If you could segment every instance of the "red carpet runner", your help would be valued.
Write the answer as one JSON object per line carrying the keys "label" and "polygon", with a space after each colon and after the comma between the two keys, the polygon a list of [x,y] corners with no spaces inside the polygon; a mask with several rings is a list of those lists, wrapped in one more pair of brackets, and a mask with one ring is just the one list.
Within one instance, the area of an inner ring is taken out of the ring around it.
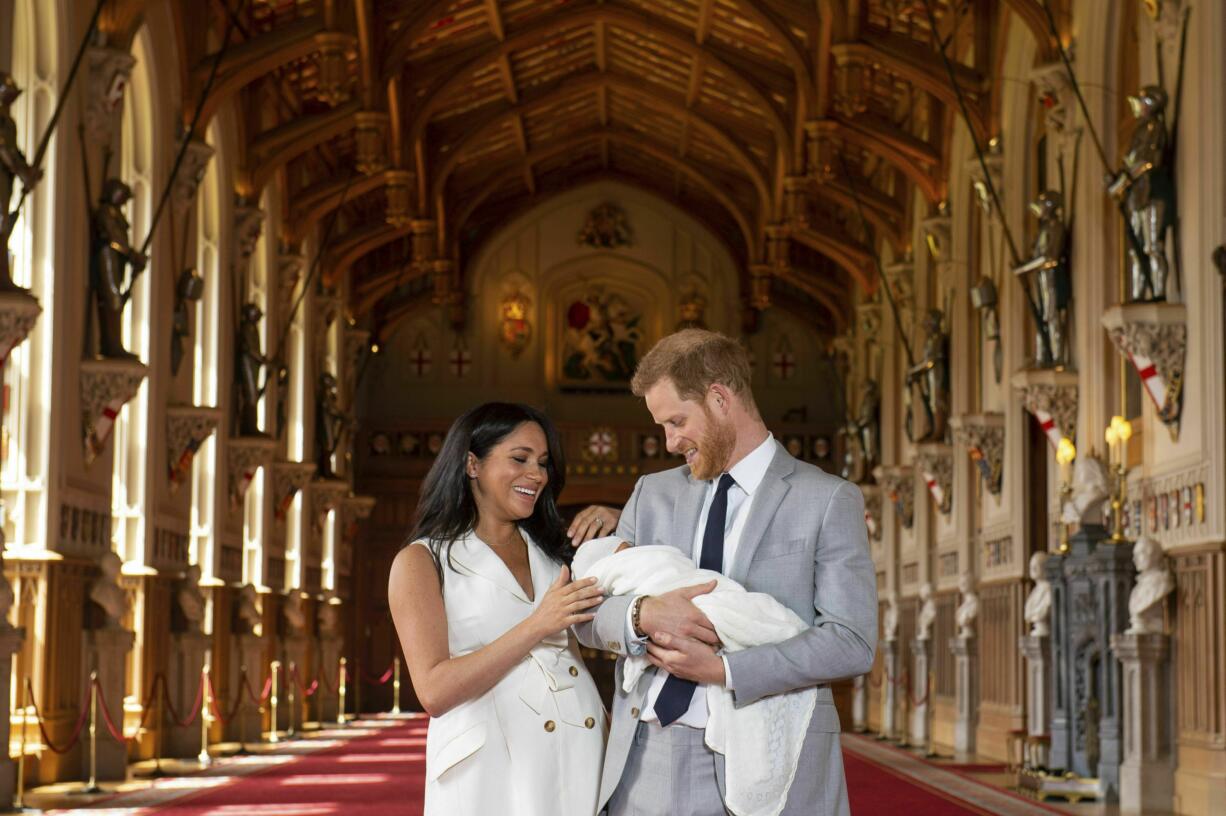
{"label": "red carpet runner", "polygon": [[157,808],[155,813],[177,816],[330,816],[337,814],[360,816],[421,816],[422,810],[427,719],[414,719],[298,758],[218,788]]}

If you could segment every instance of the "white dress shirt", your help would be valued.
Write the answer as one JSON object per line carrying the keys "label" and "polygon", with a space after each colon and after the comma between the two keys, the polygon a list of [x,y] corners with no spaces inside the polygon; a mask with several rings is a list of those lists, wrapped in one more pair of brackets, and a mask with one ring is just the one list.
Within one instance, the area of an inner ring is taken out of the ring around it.
{"label": "white dress shirt", "polygon": [[[754,496],[774,456],[776,443],[769,433],[761,444],[750,452],[727,471],[734,481],[727,494],[724,547],[721,572],[726,574],[731,567]],[[704,683],[699,685],[691,699],[689,709],[674,722],[697,728],[705,728],[709,715]],[[693,560],[696,566],[700,563],[703,533],[719,480],[718,476],[709,482],[694,536],[693,547]],[[653,706],[669,674],[661,669],[656,672],[648,692],[640,720],[647,722],[658,722]],[[639,655],[645,651],[647,639],[636,637],[629,617],[634,607],[633,602],[628,610],[626,643],[630,654]],[[735,687],[725,658],[725,686],[730,689]]]}

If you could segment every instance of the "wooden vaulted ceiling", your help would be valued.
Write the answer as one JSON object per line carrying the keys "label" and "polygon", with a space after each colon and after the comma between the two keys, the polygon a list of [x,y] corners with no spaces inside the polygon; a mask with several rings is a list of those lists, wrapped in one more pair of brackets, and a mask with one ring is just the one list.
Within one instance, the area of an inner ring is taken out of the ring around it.
{"label": "wooden vaulted ceiling", "polygon": [[[238,192],[254,197],[267,183],[283,183],[287,204],[281,239],[298,243],[315,224],[331,234],[323,269],[332,277],[351,275],[355,311],[374,310],[382,321],[403,311],[403,303],[433,292],[437,300],[461,290],[465,265],[497,228],[546,197],[598,178],[613,178],[660,195],[707,225],[727,244],[743,275],[743,295],[762,306],[771,292],[811,320],[837,331],[847,321],[850,284],[873,287],[873,246],[886,242],[906,250],[912,202],[917,191],[931,207],[946,198],[949,135],[958,104],[936,47],[947,41],[978,135],[992,133],[992,74],[989,58],[1010,22],[1029,27],[1046,44],[1040,0],[234,0],[185,5],[180,25],[185,49],[199,57],[185,87],[200,88],[207,79],[223,32],[231,32],[207,106],[206,120],[233,94],[239,94],[245,148]],[[423,245],[413,238],[428,226],[432,245],[425,254],[452,260],[450,267],[423,256]],[[210,31],[209,43],[193,44],[192,31]],[[867,229],[856,214],[855,196],[859,194]]]}

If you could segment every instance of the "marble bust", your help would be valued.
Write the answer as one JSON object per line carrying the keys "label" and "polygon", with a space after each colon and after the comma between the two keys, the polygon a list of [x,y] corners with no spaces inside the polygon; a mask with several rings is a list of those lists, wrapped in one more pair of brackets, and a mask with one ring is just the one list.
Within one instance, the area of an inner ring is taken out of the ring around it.
{"label": "marble bust", "polygon": [[959,578],[959,590],[961,594],[961,602],[955,613],[955,620],[958,627],[958,637],[965,638],[974,636],[974,623],[978,615],[980,603],[975,588],[972,572],[966,571]]}
{"label": "marble bust", "polygon": [[120,627],[129,607],[127,594],[119,584],[119,579],[122,568],[122,562],[119,556],[111,550],[101,557],[99,564],[102,574],[90,585],[89,598],[103,610],[107,619],[103,628]]}
{"label": "marble bust", "polygon": [[198,630],[204,617],[205,607],[205,599],[199,588],[201,573],[200,566],[192,564],[188,567],[183,578],[179,583],[176,595],[176,599],[183,618],[191,630]]}
{"label": "marble bust", "polygon": [[1067,524],[1101,524],[1103,519],[1102,510],[1104,501],[1110,494],[1110,485],[1106,465],[1099,459],[1091,455],[1084,455],[1077,458],[1074,471],[1072,493],[1071,497],[1063,506],[1061,520]]}
{"label": "marble bust", "polygon": [[1125,634],[1140,634],[1163,633],[1164,598],[1173,591],[1175,585],[1173,577],[1166,565],[1160,546],[1152,539],[1143,536],[1136,541],[1133,551],[1134,564],[1138,572],[1138,577],[1129,597],[1130,625]]}
{"label": "marble bust", "polygon": [[1029,564],[1029,573],[1034,585],[1027,597],[1024,607],[1024,619],[1031,627],[1030,636],[1049,636],[1049,617],[1052,600],[1051,586],[1045,575],[1045,564],[1048,556],[1046,552],[1040,551],[1032,554]]}
{"label": "marble bust", "polygon": [[320,636],[330,636],[335,635],[338,631],[339,622],[338,618],[339,606],[326,600],[319,605],[317,616]]}
{"label": "marble bust", "polygon": [[886,606],[883,616],[883,640],[887,642],[893,642],[897,640],[898,626],[898,600],[896,590],[891,590],[886,597]]}
{"label": "marble bust", "polygon": [[257,605],[257,594],[253,585],[247,584],[240,588],[237,598],[237,607],[236,614],[239,625],[239,633],[245,634],[253,633],[262,620],[262,616]]}
{"label": "marble bust", "polygon": [[920,586],[919,596],[921,603],[918,615],[916,640],[927,641],[931,639],[931,631],[936,615],[936,609],[935,602],[932,597],[933,589],[931,582],[927,582]]}
{"label": "marble bust", "polygon": [[306,628],[306,617],[301,592],[291,591],[285,601],[282,612],[289,634],[300,634]]}

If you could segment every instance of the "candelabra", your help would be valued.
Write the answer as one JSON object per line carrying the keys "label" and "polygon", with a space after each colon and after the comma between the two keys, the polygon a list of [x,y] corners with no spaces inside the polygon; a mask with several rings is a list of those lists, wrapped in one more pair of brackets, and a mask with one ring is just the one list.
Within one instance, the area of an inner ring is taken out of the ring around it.
{"label": "candelabra", "polygon": [[1104,436],[1109,449],[1110,466],[1114,481],[1111,498],[1112,531],[1111,542],[1118,543],[1126,541],[1123,520],[1123,510],[1127,500],[1126,492],[1127,472],[1126,462],[1128,441],[1132,434],[1131,424],[1121,416],[1113,416]]}
{"label": "candelabra", "polygon": [[1056,458],[1059,465],[1060,485],[1059,490],[1059,512],[1060,526],[1059,553],[1068,553],[1069,547],[1069,525],[1063,518],[1064,508],[1072,493],[1072,469],[1076,456],[1076,449],[1074,443],[1067,437],[1062,437],[1057,447]]}

